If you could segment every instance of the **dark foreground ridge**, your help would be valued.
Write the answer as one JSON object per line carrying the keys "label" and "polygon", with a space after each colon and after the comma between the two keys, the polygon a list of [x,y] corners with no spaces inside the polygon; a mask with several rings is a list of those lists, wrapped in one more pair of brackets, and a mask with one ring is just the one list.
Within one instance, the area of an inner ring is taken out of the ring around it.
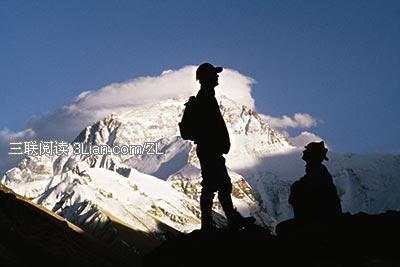
{"label": "dark foreground ridge", "polygon": [[400,266],[400,255],[398,251],[400,216],[399,212],[390,211],[383,214],[373,215],[362,213],[353,215],[345,214],[340,217],[333,227],[328,230],[321,230],[311,229],[308,234],[296,235],[273,235],[263,228],[256,226],[238,231],[231,231],[224,229],[208,233],[197,231],[187,234],[182,234],[175,238],[166,241],[160,246],[147,255],[144,259],[144,266]]}
{"label": "dark foreground ridge", "polygon": [[0,265],[5,267],[12,266],[92,266],[101,267],[111,266],[141,266],[141,258],[133,251],[113,245],[108,245],[87,234],[79,228],[69,223],[62,218],[38,206],[15,194],[0,184]]}

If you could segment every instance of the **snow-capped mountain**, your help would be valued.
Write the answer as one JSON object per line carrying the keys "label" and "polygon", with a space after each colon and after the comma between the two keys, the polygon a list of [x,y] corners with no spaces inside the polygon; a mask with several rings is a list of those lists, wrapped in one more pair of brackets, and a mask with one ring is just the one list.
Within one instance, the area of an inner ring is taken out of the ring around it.
{"label": "snow-capped mountain", "polygon": [[[187,232],[200,227],[200,212],[199,203],[201,172],[193,144],[180,138],[178,126],[187,96],[140,107],[128,112],[110,115],[98,122],[85,128],[73,142],[80,144],[87,150],[95,145],[112,148],[132,145],[138,153],[94,155],[74,154],[74,146],[70,144],[68,156],[29,156],[2,177],[1,182],[19,194],[27,197],[86,229],[99,232],[111,220],[117,219],[134,229],[145,233],[162,234],[166,228]],[[304,174],[304,164],[301,160],[300,149],[290,144],[286,136],[271,128],[262,116],[243,105],[221,96],[218,100],[231,137],[231,151],[225,158],[233,184],[233,203],[242,214],[255,216],[259,225],[273,225],[277,222],[292,216],[287,200],[291,183]],[[328,167],[338,188],[344,210],[352,212],[364,211],[374,213],[400,208],[400,198],[397,193],[400,188],[400,156],[380,155],[361,156],[355,155],[340,155],[331,153]],[[214,207],[216,224],[224,225],[225,221],[221,208],[216,201]],[[143,153],[145,146],[152,147],[154,153]],[[113,233],[112,229],[103,233]]]}
{"label": "snow-capped mountain", "polygon": [[[158,227],[161,223],[184,233],[200,227],[200,218],[199,199],[201,175],[198,159],[195,154],[193,144],[180,138],[177,126],[181,116],[186,98],[179,98],[166,101],[121,114],[113,114],[83,130],[73,143],[80,143],[86,149],[94,145],[105,145],[111,147],[135,144],[141,146],[146,143],[155,143],[158,150],[158,154],[128,155],[115,154],[95,155],[74,154],[74,146],[70,144],[68,156],[29,156],[4,175],[1,182],[19,194],[29,198],[86,229],[96,229],[100,225],[106,225],[112,215],[136,230],[144,232],[155,233],[164,232]],[[272,129],[253,112],[247,108],[226,98],[221,98],[221,108],[231,132],[233,145],[238,144],[227,161],[233,162],[244,155],[248,155],[247,165],[257,152],[262,151],[270,153],[287,149],[291,147],[284,136]],[[233,200],[235,205],[242,214],[255,216],[260,225],[271,225],[274,221],[257,201],[244,177],[230,170],[233,184]],[[221,225],[225,223],[221,207],[215,202],[215,221]],[[259,142],[259,147],[252,144],[255,140]]]}

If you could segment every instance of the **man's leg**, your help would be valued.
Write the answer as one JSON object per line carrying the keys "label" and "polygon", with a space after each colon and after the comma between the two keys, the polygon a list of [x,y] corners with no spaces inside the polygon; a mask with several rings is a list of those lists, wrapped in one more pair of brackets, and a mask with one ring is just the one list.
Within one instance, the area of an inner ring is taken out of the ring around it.
{"label": "man's leg", "polygon": [[231,217],[235,212],[235,210],[233,206],[232,198],[231,197],[232,185],[229,183],[222,189],[218,191],[218,198],[221,205],[227,218]]}
{"label": "man's leg", "polygon": [[201,218],[201,222],[202,226],[200,227],[204,230],[208,230],[213,228],[212,220],[212,209],[214,194],[215,193],[209,190],[208,190],[203,187],[200,198]]}
{"label": "man's leg", "polygon": [[196,152],[200,162],[202,178],[202,183],[201,181],[202,189],[200,199],[201,219],[202,227],[201,225],[202,230],[213,230],[212,215],[212,208],[215,189],[214,180],[213,174],[215,173],[215,153],[209,153],[203,146],[202,148],[198,145],[196,149]]}
{"label": "man's leg", "polygon": [[232,186],[230,183],[228,187],[228,185],[224,186],[224,188],[218,191],[218,198],[220,202],[228,221],[229,227],[231,227],[235,224],[240,223],[243,219],[243,218],[239,212],[234,208],[233,203],[231,196]]}
{"label": "man's leg", "polygon": [[220,174],[221,174],[223,179],[221,181],[220,188],[218,192],[218,198],[220,202],[228,221],[229,228],[235,230],[247,225],[255,222],[255,217],[244,217],[234,208],[232,199],[231,195],[232,191],[232,185],[228,174],[225,165],[224,165],[222,170]]}

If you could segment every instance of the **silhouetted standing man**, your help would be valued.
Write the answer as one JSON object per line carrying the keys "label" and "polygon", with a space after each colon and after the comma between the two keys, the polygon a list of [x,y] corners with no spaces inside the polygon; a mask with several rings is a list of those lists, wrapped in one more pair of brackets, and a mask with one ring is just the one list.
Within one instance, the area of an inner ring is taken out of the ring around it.
{"label": "silhouetted standing man", "polygon": [[291,193],[289,197],[289,202],[293,207],[295,219],[302,222],[313,221],[319,221],[324,222],[340,215],[342,211],[339,197],[331,176],[326,167],[322,164],[323,160],[329,160],[326,156],[328,149],[326,149],[323,142],[311,142],[305,148],[302,158],[306,163],[306,174],[299,180],[293,183],[291,187]]}
{"label": "silhouetted standing man", "polygon": [[201,87],[196,97],[196,104],[199,110],[198,123],[197,129],[198,133],[198,138],[195,142],[197,145],[196,153],[200,161],[202,177],[202,190],[200,199],[200,203],[202,216],[202,230],[208,231],[214,229],[211,217],[214,193],[218,191],[218,198],[228,220],[228,224],[231,229],[237,229],[256,220],[252,217],[242,217],[233,206],[231,197],[232,185],[225,164],[225,159],[222,155],[228,153],[230,149],[230,140],[226,125],[220,111],[215,95],[214,89],[218,84],[218,73],[222,72],[223,67],[215,67],[209,63],[203,63],[196,69],[196,79],[200,81]]}

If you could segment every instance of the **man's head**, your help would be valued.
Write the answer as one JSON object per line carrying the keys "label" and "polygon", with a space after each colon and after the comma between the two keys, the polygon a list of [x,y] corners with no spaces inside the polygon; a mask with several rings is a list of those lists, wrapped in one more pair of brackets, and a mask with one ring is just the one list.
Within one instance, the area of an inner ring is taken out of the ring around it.
{"label": "man's head", "polygon": [[219,77],[218,73],[222,72],[223,68],[221,67],[214,67],[212,64],[208,63],[203,63],[197,68],[196,73],[196,80],[199,80],[200,84],[204,86],[207,86],[214,87],[218,85],[218,77]]}
{"label": "man's head", "polygon": [[304,150],[303,153],[302,159],[308,163],[320,163],[324,160],[329,160],[326,156],[328,150],[325,146],[323,141],[319,142],[312,142],[306,145]]}

